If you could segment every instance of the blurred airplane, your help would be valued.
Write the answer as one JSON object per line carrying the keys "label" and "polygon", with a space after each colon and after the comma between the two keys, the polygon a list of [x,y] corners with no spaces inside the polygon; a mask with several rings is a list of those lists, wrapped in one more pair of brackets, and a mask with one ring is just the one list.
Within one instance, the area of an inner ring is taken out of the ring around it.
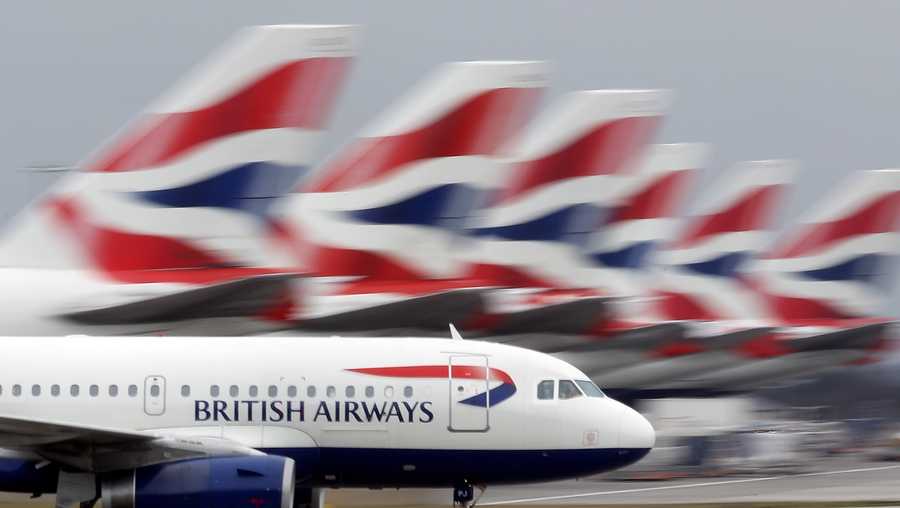
{"label": "blurred airplane", "polygon": [[444,327],[479,301],[467,288],[481,289],[492,281],[443,282],[457,270],[450,254],[457,240],[459,230],[487,189],[496,187],[500,169],[495,159],[529,119],[546,83],[546,65],[542,62],[514,61],[453,62],[440,67],[398,102],[385,110],[361,135],[305,181],[280,209],[278,227],[282,248],[317,277],[303,280],[282,304],[281,317],[306,330],[372,331],[380,329]]}
{"label": "blurred airplane", "polygon": [[152,105],[134,121],[20,215],[0,243],[0,279],[7,294],[0,313],[5,333],[23,335],[85,333],[191,333],[233,332],[230,325],[218,330],[207,318],[257,313],[296,275],[296,269],[265,268],[267,246],[257,241],[266,227],[270,203],[305,171],[353,54],[357,29],[349,26],[296,26],[255,27],[245,30]]}
{"label": "blurred airplane", "polygon": [[[748,249],[766,244],[758,235],[719,243],[732,246],[713,256],[695,256],[683,250],[665,254],[662,258],[667,267],[660,279],[663,297],[658,307],[676,318],[706,320],[711,329],[739,330],[733,335],[697,335],[701,339],[690,341],[663,359],[607,372],[594,378],[618,389],[649,394],[725,392],[748,389],[793,376],[851,362],[865,361],[883,345],[893,319],[872,316],[872,311],[880,306],[878,285],[890,279],[884,275],[884,261],[897,253],[896,223],[900,204],[900,171],[886,170],[855,174],[829,199],[823,200],[820,209],[798,227],[797,233],[787,233],[783,245],[757,261],[748,271],[735,269],[746,260]],[[675,249],[691,247],[683,244]]]}
{"label": "blurred airplane", "polygon": [[485,309],[465,322],[467,327],[492,335],[550,332],[556,334],[581,333],[602,315],[608,298],[592,284],[579,276],[585,262],[581,253],[588,236],[609,210],[617,205],[649,142],[655,133],[670,100],[670,93],[658,90],[589,90],[569,93],[547,108],[512,146],[509,158],[504,161],[504,177],[491,197],[467,224],[465,241],[458,250],[460,257],[467,265],[463,278],[488,281],[496,290],[489,292]]}

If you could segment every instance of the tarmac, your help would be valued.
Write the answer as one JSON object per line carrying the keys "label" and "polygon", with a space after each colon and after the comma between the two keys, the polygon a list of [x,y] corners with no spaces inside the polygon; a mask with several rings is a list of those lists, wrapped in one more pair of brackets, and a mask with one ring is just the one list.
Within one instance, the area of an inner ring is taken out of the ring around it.
{"label": "tarmac", "polygon": [[[621,481],[602,477],[573,481],[488,488],[478,502],[478,506],[519,506],[564,507],[617,505],[622,506],[652,505],[707,506],[739,505],[744,506],[814,506],[818,505],[866,507],[871,506],[900,506],[900,462],[864,462],[851,460],[828,460],[815,471],[792,474],[766,474],[762,471],[752,475],[648,481]],[[413,489],[393,490],[345,489],[329,490],[326,495],[326,506],[333,508],[348,506],[384,506],[401,507],[424,506],[449,506],[450,493],[449,489]],[[28,506],[52,506],[53,496],[48,496],[24,502],[24,496],[1,495],[0,502],[1,507]]]}

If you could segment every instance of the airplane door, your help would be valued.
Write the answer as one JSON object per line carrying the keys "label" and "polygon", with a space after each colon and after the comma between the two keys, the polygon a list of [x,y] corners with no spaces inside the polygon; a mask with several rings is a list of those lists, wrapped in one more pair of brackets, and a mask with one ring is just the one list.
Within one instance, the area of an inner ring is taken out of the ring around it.
{"label": "airplane door", "polygon": [[452,432],[485,432],[489,430],[489,394],[488,357],[481,355],[450,355],[449,360],[449,422],[448,429]]}
{"label": "airplane door", "polygon": [[165,378],[158,375],[152,375],[145,378],[144,389],[144,409],[146,414],[151,415],[162,415],[165,410],[165,397],[166,393]]}

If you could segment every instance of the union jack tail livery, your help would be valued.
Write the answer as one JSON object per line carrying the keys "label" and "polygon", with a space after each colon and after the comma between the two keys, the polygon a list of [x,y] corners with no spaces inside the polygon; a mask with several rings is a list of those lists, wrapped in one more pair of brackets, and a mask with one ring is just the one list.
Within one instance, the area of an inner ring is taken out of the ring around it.
{"label": "union jack tail livery", "polygon": [[[269,223],[268,210],[273,200],[288,192],[310,164],[314,146],[326,123],[352,56],[357,30],[349,26],[297,26],[259,26],[245,30],[149,107],[141,115],[78,166],[82,170],[66,179],[23,214],[2,247],[2,262],[7,266],[77,268],[90,267],[111,278],[128,282],[206,282],[223,278],[230,267],[258,267],[266,263],[262,242]],[[203,272],[198,281],[184,275]]]}
{"label": "union jack tail livery", "polygon": [[765,313],[758,302],[743,286],[740,271],[747,260],[756,255],[767,244],[770,224],[776,208],[785,188],[792,180],[796,170],[792,162],[784,160],[742,162],[725,175],[725,183],[705,195],[710,197],[697,216],[693,217],[677,240],[656,257],[659,269],[657,309],[663,320],[698,320],[711,321],[764,319]]}
{"label": "union jack tail livery", "polygon": [[390,108],[345,149],[323,166],[292,198],[283,220],[297,257],[314,273],[326,276],[358,276],[370,281],[416,281],[447,277],[456,271],[449,250],[458,230],[486,189],[494,186],[499,174],[494,159],[528,120],[545,85],[546,65],[541,62],[512,61],[500,62],[454,62],[441,67]]}
{"label": "union jack tail livery", "polygon": [[832,325],[844,320],[870,316],[873,310],[882,306],[884,290],[878,283],[894,280],[886,274],[887,260],[898,253],[898,217],[900,213],[900,170],[893,169],[860,172],[838,187],[838,191],[822,201],[818,208],[765,257],[760,260],[752,275],[755,286],[764,298],[775,320],[786,325]]}
{"label": "union jack tail livery", "polygon": [[471,241],[464,254],[470,265],[469,276],[481,280],[488,280],[499,286],[554,288],[584,287],[583,283],[573,279],[578,269],[584,267],[580,252],[608,209],[614,206],[627,179],[654,133],[669,102],[670,93],[657,90],[591,90],[571,93],[563,97],[533,122],[533,126],[514,145],[506,165],[507,173],[503,187],[495,193],[489,203],[473,221],[469,229]]}
{"label": "union jack tail livery", "polygon": [[622,192],[623,198],[617,206],[611,208],[605,219],[591,235],[586,248],[586,253],[596,274],[596,283],[609,293],[623,297],[645,296],[649,288],[642,280],[654,249],[659,245],[673,238],[675,231],[675,217],[694,172],[702,167],[709,151],[705,144],[654,144],[646,151],[637,171],[632,174]]}

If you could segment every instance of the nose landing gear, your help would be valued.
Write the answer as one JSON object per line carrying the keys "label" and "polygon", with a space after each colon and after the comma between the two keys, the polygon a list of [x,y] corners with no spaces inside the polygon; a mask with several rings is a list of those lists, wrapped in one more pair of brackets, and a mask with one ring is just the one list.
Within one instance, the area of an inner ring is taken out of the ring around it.
{"label": "nose landing gear", "polygon": [[[453,490],[453,504],[454,508],[474,508],[477,502],[483,494],[486,488],[484,485],[478,485],[476,486],[467,481],[463,481],[455,486]],[[477,497],[475,495],[475,489],[477,486],[479,493]]]}

